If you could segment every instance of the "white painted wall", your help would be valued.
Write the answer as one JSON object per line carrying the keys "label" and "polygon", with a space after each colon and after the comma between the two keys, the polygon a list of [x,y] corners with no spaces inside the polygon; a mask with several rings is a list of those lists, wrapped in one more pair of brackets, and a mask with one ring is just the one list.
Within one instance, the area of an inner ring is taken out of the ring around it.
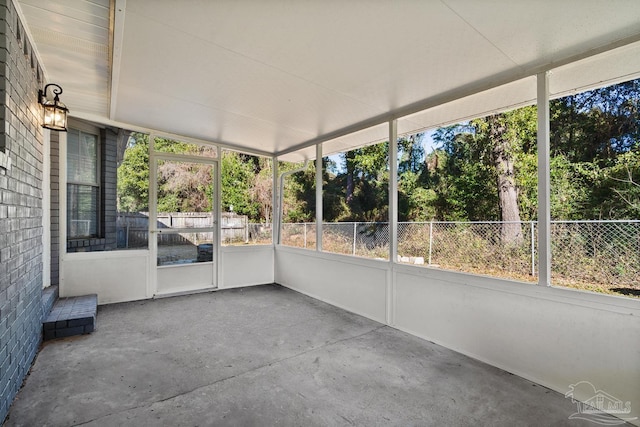
{"label": "white painted wall", "polygon": [[[211,263],[193,264],[182,266],[171,266],[156,268],[155,257],[151,258],[149,250],[122,250],[116,251],[77,253],[66,253],[62,255],[60,270],[60,297],[66,297],[97,293],[99,304],[122,302],[151,298],[155,295],[162,296],[187,293],[213,288],[214,267]],[[274,283],[274,247],[269,245],[257,246],[227,247],[221,248],[221,282],[218,289],[241,287]],[[152,286],[151,280],[157,280],[157,288]]]}
{"label": "white painted wall", "polygon": [[[397,266],[395,274],[395,327],[478,359],[563,393],[569,392],[569,386],[580,381],[589,381],[596,387],[624,401],[632,402],[633,416],[640,416],[640,301],[619,297],[592,294],[568,289],[551,288],[455,273]],[[576,396],[584,401],[592,396]]]}
{"label": "white painted wall", "polygon": [[61,254],[59,293],[61,297],[67,297],[97,293],[99,304],[104,304],[137,300],[150,297],[147,292],[149,276],[149,250],[129,250],[125,251],[93,252]]}
{"label": "white painted wall", "polygon": [[160,296],[165,296],[181,294],[209,289],[214,289],[214,273],[215,265],[210,261],[205,263],[196,263],[177,265],[172,265],[157,267],[156,277],[157,285],[155,295]]}
{"label": "white painted wall", "polygon": [[43,129],[43,145],[42,149],[43,153],[42,186],[42,274],[42,287],[45,288],[51,285],[51,146],[50,137],[51,131],[48,129]]}
{"label": "white painted wall", "polygon": [[[465,354],[563,393],[569,392],[569,385],[588,380],[597,388],[624,401],[630,401],[632,412],[628,417],[640,417],[640,300],[548,287],[412,266],[401,265],[320,253],[292,248],[276,247],[276,282],[332,304],[381,322],[385,321],[384,305],[386,286],[390,287],[389,317],[391,326]],[[593,396],[576,396],[585,401]]]}
{"label": "white painted wall", "polygon": [[274,283],[274,249],[273,245],[257,245],[253,246],[225,246],[221,248],[221,260],[220,264],[221,272],[221,278],[218,288],[221,289]]}
{"label": "white painted wall", "polygon": [[380,322],[384,324],[386,313],[386,294],[388,262],[351,257],[300,249],[278,246],[276,250],[275,263],[275,282],[281,285],[347,310]]}

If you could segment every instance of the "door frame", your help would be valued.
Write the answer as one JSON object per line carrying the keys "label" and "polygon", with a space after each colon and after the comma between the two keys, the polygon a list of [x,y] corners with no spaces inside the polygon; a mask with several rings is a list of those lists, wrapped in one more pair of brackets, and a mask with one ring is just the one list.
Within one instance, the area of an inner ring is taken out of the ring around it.
{"label": "door frame", "polygon": [[[220,159],[221,151],[219,147],[212,145],[216,150],[216,158],[202,156],[172,153],[160,152],[155,150],[155,139],[162,136],[150,132],[149,137],[149,227],[148,234],[150,255],[149,260],[149,277],[147,295],[151,297],[165,296],[202,291],[215,290],[219,287],[221,270],[220,265],[221,257],[220,230],[220,202],[221,198],[220,177]],[[214,187],[212,204],[213,222],[211,228],[202,228],[184,229],[190,232],[213,232],[213,245],[214,255],[211,264],[212,281],[211,286],[200,289],[187,288],[183,291],[178,291],[174,293],[158,294],[158,269],[163,268],[175,268],[188,269],[190,265],[172,266],[157,266],[158,247],[157,242],[157,218],[158,212],[157,208],[158,176],[157,172],[158,162],[163,160],[168,161],[179,161],[211,165],[214,169],[213,182]],[[188,144],[207,145],[200,143],[177,140]]]}

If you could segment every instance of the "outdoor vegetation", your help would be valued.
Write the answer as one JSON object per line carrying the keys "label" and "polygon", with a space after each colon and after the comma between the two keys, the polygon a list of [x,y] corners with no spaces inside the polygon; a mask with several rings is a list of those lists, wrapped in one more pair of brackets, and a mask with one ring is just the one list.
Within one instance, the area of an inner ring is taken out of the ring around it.
{"label": "outdoor vegetation", "polygon": [[[408,224],[399,227],[399,255],[422,259],[440,267],[525,280],[535,280],[535,247],[530,246],[537,229],[537,115],[535,105],[399,138],[398,144],[398,221]],[[635,222],[640,216],[640,79],[562,97],[551,102],[551,204],[554,283],[609,293],[616,292],[637,296],[640,291],[640,225]],[[343,230],[329,227],[322,237],[324,250],[384,258],[387,232],[389,167],[388,142],[382,142],[323,158],[323,218],[326,223],[354,222],[361,225]],[[225,150],[220,161],[222,176],[222,210],[248,216],[249,222],[271,224],[271,160]],[[132,140],[118,172],[119,209],[134,212],[148,210],[148,136],[137,133]],[[201,198],[202,188],[212,191],[210,182],[194,171],[159,168],[159,210],[167,212],[183,212],[210,209]],[[315,168],[313,164],[288,178],[284,189],[283,224],[315,222]],[[300,227],[283,230],[283,238],[293,245],[310,247],[315,238],[315,231]],[[191,154],[207,149],[191,144],[181,144],[178,149]],[[357,238],[375,234],[374,244],[370,239],[356,249]],[[280,162],[280,173],[301,166]],[[156,144],[174,147],[171,140],[157,140]],[[578,223],[586,220],[617,221]],[[481,227],[473,222],[489,224]]]}
{"label": "outdoor vegetation", "polygon": [[[399,139],[399,221],[522,221],[535,220],[537,213],[537,179],[536,106],[529,106],[507,112],[437,129],[432,135],[437,148],[425,154],[423,132]],[[636,219],[640,216],[640,82],[636,80],[562,98],[551,102],[551,216],[558,220],[611,219]],[[340,154],[338,164],[333,157],[323,159],[324,169],[324,220],[329,221],[387,221],[388,143],[383,142]],[[295,216],[284,219],[293,222],[313,220],[313,209],[306,209],[315,194],[310,184],[314,180],[315,172],[312,164],[305,173],[294,175],[297,185],[298,196]],[[519,238],[518,233],[504,231],[507,240]]]}

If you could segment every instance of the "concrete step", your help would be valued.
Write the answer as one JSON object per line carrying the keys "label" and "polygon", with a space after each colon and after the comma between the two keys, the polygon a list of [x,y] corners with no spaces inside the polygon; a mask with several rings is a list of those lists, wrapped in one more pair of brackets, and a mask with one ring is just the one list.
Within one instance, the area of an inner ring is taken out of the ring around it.
{"label": "concrete step", "polygon": [[95,328],[97,308],[97,294],[92,294],[83,296],[64,298],[58,299],[54,304],[52,310],[43,322],[43,339],[47,340],[78,335],[92,333]]}

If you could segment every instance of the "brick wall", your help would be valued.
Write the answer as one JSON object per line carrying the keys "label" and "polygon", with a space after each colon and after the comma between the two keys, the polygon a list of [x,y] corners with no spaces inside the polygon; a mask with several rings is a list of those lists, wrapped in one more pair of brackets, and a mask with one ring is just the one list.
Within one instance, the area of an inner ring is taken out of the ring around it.
{"label": "brick wall", "polygon": [[12,0],[0,0],[0,128],[0,149],[5,159],[0,169],[0,421],[5,418],[9,407],[33,361],[41,338],[42,252],[42,176],[43,169],[42,130],[39,123],[40,109],[37,100],[37,91],[41,86],[42,72],[25,34]]}
{"label": "brick wall", "polygon": [[106,129],[102,131],[101,162],[102,179],[101,194],[101,204],[103,207],[101,214],[101,234],[105,239],[105,250],[113,250],[117,248],[116,231],[117,207],[117,134],[110,129]]}

